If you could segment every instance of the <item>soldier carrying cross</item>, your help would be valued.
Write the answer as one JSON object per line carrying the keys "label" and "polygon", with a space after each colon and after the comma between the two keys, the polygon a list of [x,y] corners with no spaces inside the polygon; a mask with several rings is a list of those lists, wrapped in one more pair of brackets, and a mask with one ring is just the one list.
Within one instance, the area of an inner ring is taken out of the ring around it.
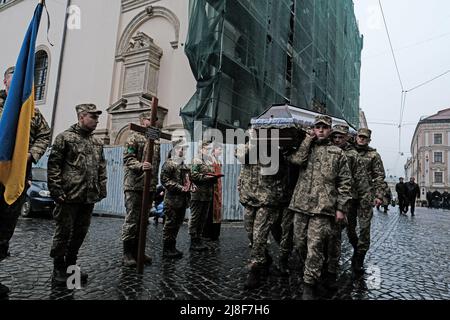
{"label": "soldier carrying cross", "polygon": [[[160,148],[159,137],[170,139],[170,135],[160,133],[159,129],[154,127],[157,120],[156,115],[156,111],[158,100],[153,97],[152,112],[144,112],[139,117],[141,126],[131,124],[130,128],[133,132],[127,140],[125,146],[123,159],[124,163],[124,187],[126,215],[122,230],[122,236],[124,252],[123,257],[123,262],[125,266],[136,266],[138,263],[138,272],[142,274],[143,263],[150,264],[152,260],[149,256],[145,255],[145,245],[149,203],[156,189],[158,178],[158,172],[160,160]],[[137,259],[139,255],[144,259]]]}

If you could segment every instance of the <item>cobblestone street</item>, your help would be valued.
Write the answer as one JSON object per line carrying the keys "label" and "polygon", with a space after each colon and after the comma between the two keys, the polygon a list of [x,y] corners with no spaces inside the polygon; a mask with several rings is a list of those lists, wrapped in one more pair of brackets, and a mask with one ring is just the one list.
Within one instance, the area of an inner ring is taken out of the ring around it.
{"label": "cobblestone street", "polygon": [[[271,272],[264,286],[254,291],[247,291],[242,287],[247,274],[245,265],[249,255],[248,241],[241,223],[223,223],[219,242],[209,242],[209,252],[191,253],[188,249],[189,242],[186,223],[182,227],[178,246],[185,254],[183,258],[174,262],[162,260],[162,225],[149,225],[147,250],[153,258],[153,264],[146,267],[143,276],[137,275],[134,269],[122,267],[121,219],[94,216],[89,234],[80,252],[79,262],[83,270],[89,273],[88,283],[81,289],[72,291],[65,288],[53,286],[51,281],[52,263],[49,253],[54,226],[53,220],[41,218],[21,219],[11,242],[11,256],[1,263],[0,281],[11,288],[9,300],[28,299],[75,299],[79,300],[98,299],[104,300],[133,299],[139,300],[146,299],[231,299],[235,300],[252,299],[300,299],[302,288],[298,272],[294,270],[289,278],[282,278]],[[450,271],[448,260],[450,253],[450,211],[418,209],[415,217],[399,216],[396,208],[391,208],[387,215],[375,210],[372,227],[372,244],[366,260],[367,271],[364,279],[356,280],[352,279],[350,268],[350,249],[345,234],[339,281],[341,290],[330,299],[450,299],[449,283]],[[271,243],[271,254],[276,261],[277,245]]]}

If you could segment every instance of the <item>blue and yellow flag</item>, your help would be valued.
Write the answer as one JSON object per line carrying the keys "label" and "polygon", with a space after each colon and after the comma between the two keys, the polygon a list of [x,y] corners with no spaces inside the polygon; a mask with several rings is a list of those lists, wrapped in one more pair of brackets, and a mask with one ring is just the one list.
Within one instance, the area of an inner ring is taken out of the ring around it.
{"label": "blue and yellow flag", "polygon": [[16,201],[24,190],[27,164],[31,121],[34,115],[34,88],[35,50],[36,39],[43,9],[43,4],[40,2],[35,10],[33,18],[26,33],[15,68],[11,84],[0,121],[0,183],[5,186],[4,199],[10,205]]}

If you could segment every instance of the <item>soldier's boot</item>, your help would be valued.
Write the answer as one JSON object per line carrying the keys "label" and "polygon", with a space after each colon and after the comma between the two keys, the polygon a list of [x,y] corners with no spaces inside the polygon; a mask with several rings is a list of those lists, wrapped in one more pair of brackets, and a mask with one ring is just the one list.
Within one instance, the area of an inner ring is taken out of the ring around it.
{"label": "soldier's boot", "polygon": [[324,284],[326,288],[330,290],[335,291],[338,289],[337,282],[337,275],[338,274],[327,271],[326,271],[324,275],[325,276],[325,280]]}
{"label": "soldier's boot", "polygon": [[304,283],[303,287],[302,300],[315,300],[316,298],[315,290],[315,286],[311,284],[308,283]]}
{"label": "soldier's boot", "polygon": [[[66,259],[66,271],[69,266],[77,266],[76,260],[77,262],[77,257],[75,256],[67,256]],[[80,268],[80,279],[83,284],[87,282],[88,278],[88,274],[82,270],[82,269],[79,265],[78,268]]]}
{"label": "soldier's boot", "polygon": [[68,276],[67,272],[67,268],[64,257],[55,257],[54,260],[54,267],[52,275],[52,280],[59,284],[66,284]]}
{"label": "soldier's boot", "polygon": [[171,258],[173,259],[180,258],[184,255],[183,254],[182,252],[177,250],[175,246],[175,242],[171,241],[165,241],[163,244],[163,258]]}
{"label": "soldier's boot", "polygon": [[249,273],[245,284],[244,287],[247,290],[251,290],[257,288],[262,285],[261,278],[261,267],[253,263],[250,267]]}
{"label": "soldier's boot", "polygon": [[355,274],[359,275],[364,274],[364,266],[363,268],[365,256],[366,252],[357,251],[354,257],[353,270]]}
{"label": "soldier's boot", "polygon": [[10,290],[8,287],[0,283],[0,298],[4,298],[9,294]]}
{"label": "soldier's boot", "polygon": [[125,240],[127,241],[123,241],[123,265],[127,267],[134,267],[138,264],[137,263],[133,255],[134,245],[134,241],[132,240]]}
{"label": "soldier's boot", "polygon": [[194,251],[203,251],[207,250],[207,246],[202,242],[201,238],[191,238],[191,242],[190,249]]}
{"label": "soldier's boot", "polygon": [[[133,254],[133,258],[134,256],[135,261],[137,261],[139,245],[139,241],[138,239],[134,239],[133,242],[134,249]],[[152,258],[146,254],[145,255],[145,250],[144,253],[144,264],[147,265],[151,265],[152,263]]]}
{"label": "soldier's boot", "polygon": [[288,261],[288,255],[284,254],[281,254],[279,260],[279,264],[278,268],[281,276],[289,276]]}

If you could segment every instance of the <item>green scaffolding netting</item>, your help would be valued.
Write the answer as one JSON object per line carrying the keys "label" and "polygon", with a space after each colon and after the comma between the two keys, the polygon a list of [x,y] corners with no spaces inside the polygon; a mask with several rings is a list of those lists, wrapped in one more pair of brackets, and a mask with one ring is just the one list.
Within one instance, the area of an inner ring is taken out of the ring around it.
{"label": "green scaffolding netting", "polygon": [[251,118],[257,116],[273,104],[285,103],[345,119],[356,128],[359,124],[359,103],[360,61],[363,39],[359,32],[352,0],[189,0],[189,26],[185,49],[192,70],[197,82],[197,91],[181,112],[185,128],[192,130],[194,121],[202,121],[204,127],[225,128],[247,128]]}

